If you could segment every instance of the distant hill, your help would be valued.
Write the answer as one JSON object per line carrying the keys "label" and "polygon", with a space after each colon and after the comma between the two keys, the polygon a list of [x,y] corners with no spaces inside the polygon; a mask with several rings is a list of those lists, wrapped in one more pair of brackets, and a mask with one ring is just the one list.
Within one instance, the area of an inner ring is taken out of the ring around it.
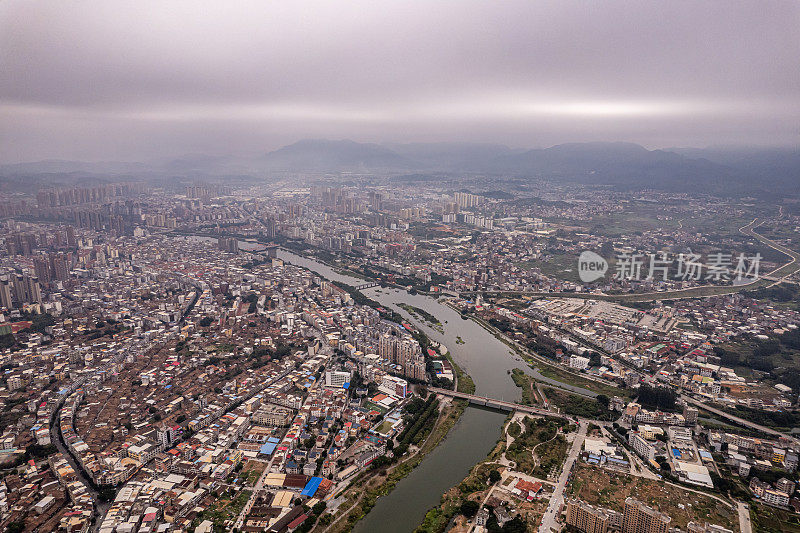
{"label": "distant hill", "polygon": [[144,171],[148,169],[148,165],[136,162],[124,162],[110,161],[92,162],[61,160],[44,160],[42,161],[0,165],[0,174],[21,174],[28,173],[32,174],[49,173],[95,173],[118,174]]}
{"label": "distant hill", "polygon": [[491,161],[499,157],[519,152],[500,144],[472,143],[411,143],[409,144],[385,144],[386,147],[401,155],[417,162],[427,169],[447,171],[474,171],[481,168],[487,161]]}
{"label": "distant hill", "polygon": [[[780,187],[800,187],[800,150],[788,148],[721,147],[712,147],[704,149],[686,148],[671,148],[666,150],[690,157],[701,157],[708,160],[734,169],[746,178],[756,183],[762,182]],[[797,191],[787,191],[796,195]]]}
{"label": "distant hill", "polygon": [[304,171],[326,171],[331,172],[345,170],[414,170],[420,167],[419,163],[380,145],[368,143],[359,143],[349,140],[331,140],[311,139],[302,140],[269,153],[260,161],[267,169],[274,170]]}
{"label": "distant hill", "polygon": [[691,159],[676,153],[659,150],[648,150],[642,146],[630,143],[571,143],[499,157],[485,164],[485,171],[555,178],[581,183],[602,184],[632,187],[645,187],[675,190],[694,190],[712,188],[734,177],[734,172],[731,168],[702,159]]}
{"label": "distant hill", "polygon": [[255,157],[216,156],[191,154],[155,163],[53,161],[0,165],[0,175],[6,183],[25,181],[46,183],[52,180],[63,181],[131,176],[146,179],[170,179],[176,177],[196,179],[232,176],[261,175],[282,172],[390,172],[416,181],[437,180],[444,174],[466,172],[521,178],[544,178],[576,183],[608,185],[628,189],[648,188],[671,191],[700,192],[729,195],[800,196],[800,150],[747,148],[675,148],[664,150],[649,150],[636,144],[615,142],[572,143],[524,151],[497,144],[465,143],[419,143],[382,145],[344,140],[307,139]]}

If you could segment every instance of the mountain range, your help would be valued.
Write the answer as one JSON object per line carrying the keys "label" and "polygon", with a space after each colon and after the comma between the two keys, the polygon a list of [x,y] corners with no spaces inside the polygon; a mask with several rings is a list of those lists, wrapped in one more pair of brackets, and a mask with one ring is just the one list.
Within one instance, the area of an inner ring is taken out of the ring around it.
{"label": "mountain range", "polygon": [[361,143],[349,140],[306,139],[264,154],[249,157],[217,156],[194,154],[152,163],[53,161],[0,165],[0,176],[13,180],[27,176],[42,179],[47,176],[65,178],[90,178],[104,176],[126,176],[138,178],[193,177],[197,178],[285,173],[336,173],[341,172],[378,173],[470,173],[527,178],[544,178],[576,183],[609,185],[624,188],[648,188],[673,191],[692,191],[733,194],[780,194],[790,196],[800,196],[800,150],[721,147],[704,149],[684,148],[649,150],[634,143],[606,142],[562,144],[543,149],[517,150],[498,144],[464,143],[431,143],[385,144]]}

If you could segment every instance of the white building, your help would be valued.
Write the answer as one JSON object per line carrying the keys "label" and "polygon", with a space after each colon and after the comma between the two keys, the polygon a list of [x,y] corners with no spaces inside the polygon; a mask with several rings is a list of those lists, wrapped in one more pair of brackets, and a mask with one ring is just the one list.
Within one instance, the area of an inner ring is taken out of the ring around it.
{"label": "white building", "polygon": [[326,371],[325,378],[325,386],[335,388],[343,388],[345,384],[350,382],[351,378],[351,374],[349,372],[339,371]]}
{"label": "white building", "polygon": [[570,368],[582,370],[588,368],[590,360],[589,358],[576,355],[570,356],[569,364]]}
{"label": "white building", "polygon": [[643,458],[649,461],[655,461],[656,449],[641,436],[637,433],[631,432],[629,438],[629,443],[638,454]]}
{"label": "white building", "polygon": [[392,396],[402,398],[406,398],[408,385],[405,379],[386,374],[383,378],[379,388],[380,391]]}

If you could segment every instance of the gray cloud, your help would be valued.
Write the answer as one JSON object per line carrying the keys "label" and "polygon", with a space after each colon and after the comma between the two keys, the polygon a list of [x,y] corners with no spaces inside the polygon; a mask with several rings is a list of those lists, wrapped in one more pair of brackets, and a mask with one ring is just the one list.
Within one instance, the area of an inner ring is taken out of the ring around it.
{"label": "gray cloud", "polygon": [[625,140],[655,146],[727,143],[796,144],[800,133],[800,4],[788,1],[518,2],[433,1],[341,2],[106,2],[3,2],[0,7],[0,156],[6,162],[44,158],[137,159],[200,151],[219,153],[270,149],[303,137],[346,137],[364,141],[484,141],[529,146],[588,140]]}

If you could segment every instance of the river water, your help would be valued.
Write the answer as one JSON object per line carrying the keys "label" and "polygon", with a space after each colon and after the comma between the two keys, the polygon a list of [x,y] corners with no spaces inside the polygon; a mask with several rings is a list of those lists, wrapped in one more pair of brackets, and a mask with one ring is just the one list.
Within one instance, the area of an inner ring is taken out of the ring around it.
{"label": "river water", "polygon": [[[444,441],[428,455],[410,475],[399,482],[390,494],[378,500],[371,512],[355,525],[355,533],[409,533],[420,524],[428,510],[438,504],[443,493],[460,482],[475,464],[485,458],[499,438],[506,413],[469,406]],[[520,392],[511,379],[509,371],[514,368],[530,369],[504,344],[471,320],[463,320],[459,313],[430,297],[389,288],[384,289],[377,287],[363,291],[366,295],[382,304],[408,316],[397,304],[404,303],[423,309],[436,317],[444,326],[444,335],[418,321],[414,322],[432,339],[445,344],[455,360],[474,380],[477,394],[512,401],[519,399]],[[289,263],[308,268],[330,280],[357,286],[365,281],[339,273],[322,263],[281,250],[278,255]]]}

